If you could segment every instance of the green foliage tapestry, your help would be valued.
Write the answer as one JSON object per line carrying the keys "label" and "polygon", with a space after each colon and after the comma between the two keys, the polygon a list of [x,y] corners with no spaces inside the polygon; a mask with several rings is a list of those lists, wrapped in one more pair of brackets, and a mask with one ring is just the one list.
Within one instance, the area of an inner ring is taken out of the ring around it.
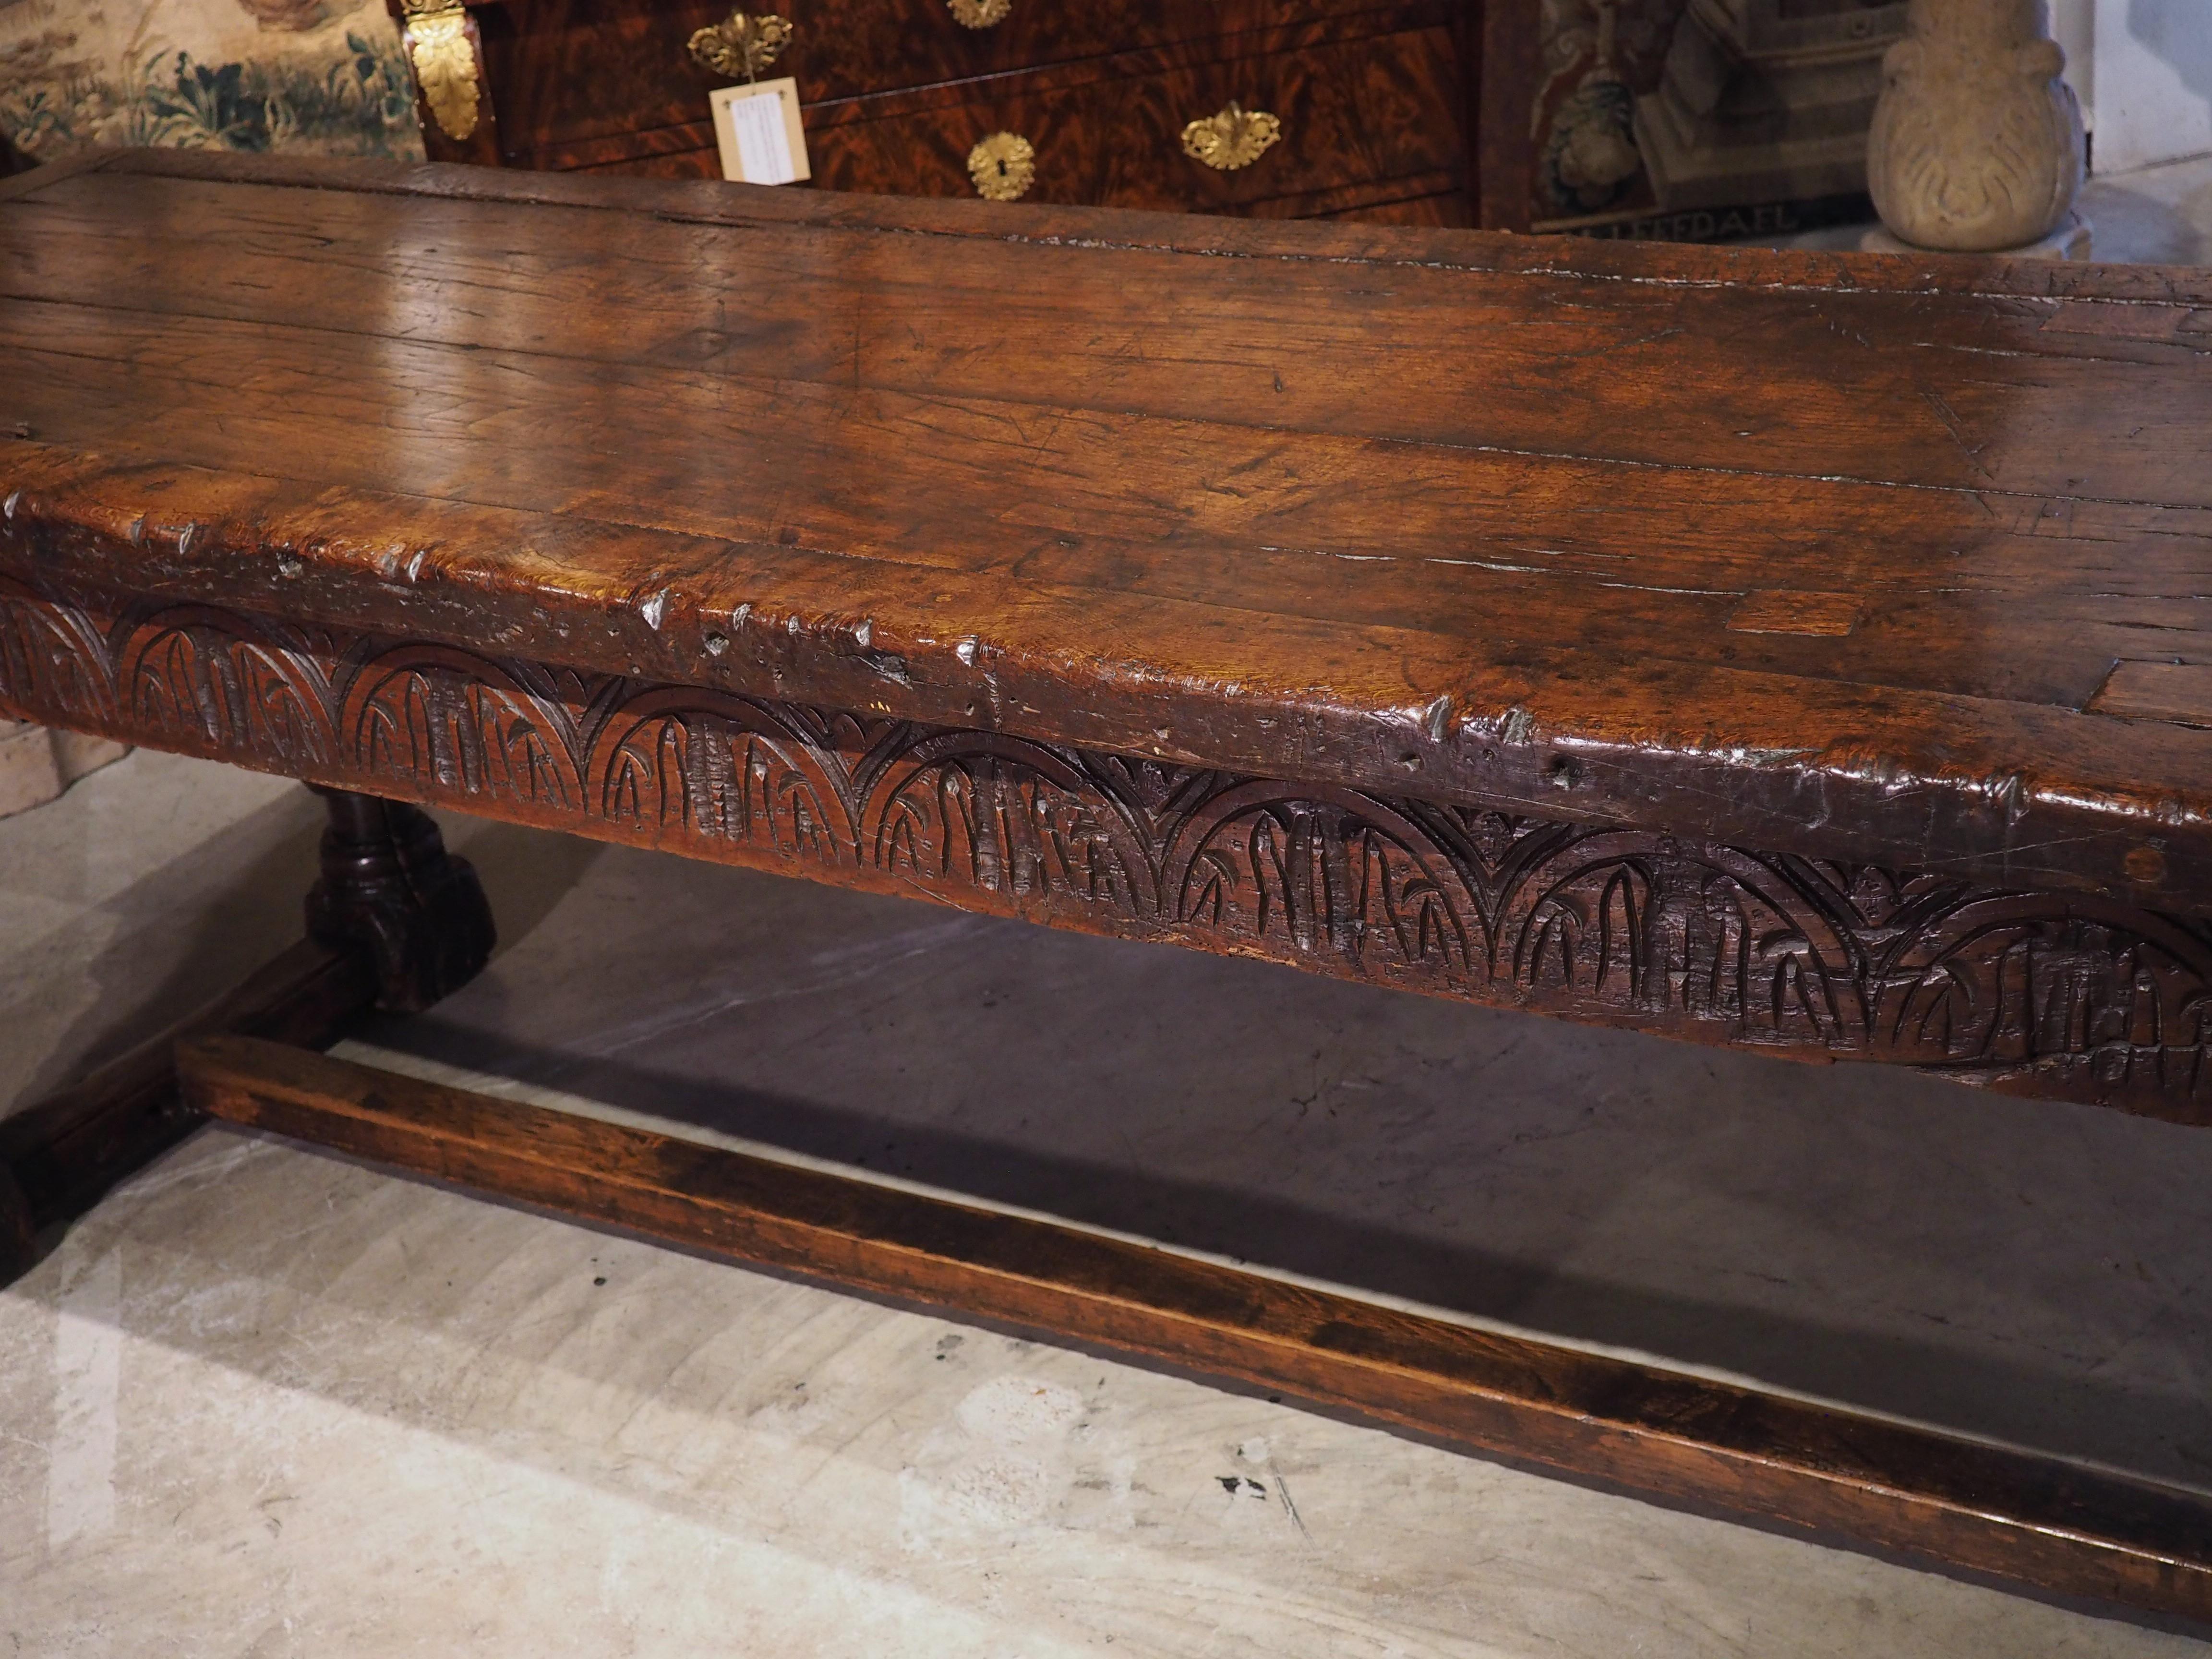
{"label": "green foliage tapestry", "polygon": [[397,29],[377,0],[0,0],[0,133],[30,158],[46,162],[94,144],[301,150],[420,159],[422,148]]}

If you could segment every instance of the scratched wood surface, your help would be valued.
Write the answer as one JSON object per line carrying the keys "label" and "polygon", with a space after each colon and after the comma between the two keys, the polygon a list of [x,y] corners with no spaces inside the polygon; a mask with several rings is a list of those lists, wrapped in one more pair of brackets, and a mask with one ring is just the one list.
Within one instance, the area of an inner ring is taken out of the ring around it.
{"label": "scratched wood surface", "polygon": [[2098,696],[2120,664],[2205,661],[2212,527],[2212,277],[1565,244],[1449,232],[1237,227],[975,204],[811,200],[714,185],[509,180],[424,170],[139,154],[0,204],[0,459],[15,514],[140,533],[70,542],[81,573],[470,643],[534,626],[556,586],[565,660],[763,690],[836,682],[854,705],[932,719],[981,710],[1046,735],[1198,762],[1381,778],[1414,793],[1522,795],[1555,813],[1758,830],[1771,837],[2146,892],[2212,891],[2212,742],[2185,711]]}
{"label": "scratched wood surface", "polygon": [[1893,1059],[2203,1121],[2212,1111],[2212,692],[2209,689],[2212,280],[2188,272],[1581,245],[1445,231],[1230,224],[1132,214],[143,152],[17,182],[0,205],[0,574],[9,626],[0,700],[14,711],[343,784],[1139,937],[1170,937],[1431,990],[1827,1056]]}

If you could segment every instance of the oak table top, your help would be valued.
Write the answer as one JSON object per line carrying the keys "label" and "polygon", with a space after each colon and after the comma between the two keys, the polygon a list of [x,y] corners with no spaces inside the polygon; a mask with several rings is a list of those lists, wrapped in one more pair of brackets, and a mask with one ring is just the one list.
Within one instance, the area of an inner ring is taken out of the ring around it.
{"label": "oak table top", "polygon": [[[29,178],[0,204],[0,576],[100,635],[109,703],[39,684],[26,626],[0,704],[157,742],[148,670],[116,653],[151,605],[197,605],[276,627],[262,646],[323,663],[325,738],[185,720],[172,744],[357,784],[369,742],[339,680],[387,647],[477,653],[474,685],[568,711],[517,750],[479,720],[489,769],[422,749],[378,787],[669,842],[702,835],[701,760],[609,774],[592,733],[647,691],[753,731],[768,706],[843,769],[751,860],[842,858],[862,884],[915,889],[901,820],[866,821],[866,760],[954,732],[1048,747],[1081,777],[1002,751],[1033,829],[1062,811],[1059,868],[934,894],[1095,927],[1301,959],[1328,933],[1346,972],[1720,1040],[1897,1059],[2195,1118],[2212,1111],[2203,1013],[2212,883],[2212,276],[2197,271],[1607,244],[1462,232],[1263,223],[376,164],[135,151]],[[2058,1042],[2031,986],[2009,1027],[1960,1036],[1999,999],[2012,955],[2117,983],[2056,1017],[2087,1035]],[[614,797],[682,775],[690,803],[633,833]],[[1513,870],[1539,862],[1530,826],[1588,854],[1515,897]],[[2027,894],[2043,908],[1999,949],[1977,917]],[[1275,827],[1214,834],[1264,780]],[[915,832],[947,865],[951,819]],[[1622,989],[1604,994],[1616,915]]]}

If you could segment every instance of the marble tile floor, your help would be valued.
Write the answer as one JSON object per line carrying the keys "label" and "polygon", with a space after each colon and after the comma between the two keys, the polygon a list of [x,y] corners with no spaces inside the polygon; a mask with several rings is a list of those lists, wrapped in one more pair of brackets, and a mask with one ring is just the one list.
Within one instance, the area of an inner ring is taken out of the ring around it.
{"label": "marble tile floor", "polygon": [[[0,1651],[12,1655],[1541,1656],[2171,1656],[2212,1651],[2199,1639],[1548,1480],[1246,1395],[695,1259],[212,1127],[107,1200],[0,1304]],[[2212,1486],[2212,1135],[1868,1071],[1803,1067],[1338,985],[1276,968],[1063,935],[450,817],[448,836],[483,872],[505,940],[487,975],[428,1016],[364,1030],[362,1057],[499,1073],[520,1092],[554,1091],[1591,1342],[1636,1350],[2198,1484]],[[21,1103],[232,978],[293,937],[320,813],[295,785],[142,751],[0,830],[0,1101]]]}

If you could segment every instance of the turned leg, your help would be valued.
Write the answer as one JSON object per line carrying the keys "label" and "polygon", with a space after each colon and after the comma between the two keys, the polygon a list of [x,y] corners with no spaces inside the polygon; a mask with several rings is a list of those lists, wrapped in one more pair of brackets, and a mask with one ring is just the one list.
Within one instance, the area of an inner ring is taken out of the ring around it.
{"label": "turned leg", "polygon": [[88,1209],[115,1183],[181,1138],[202,1120],[179,1099],[172,1055],[179,1038],[228,1031],[313,1048],[329,1045],[371,1005],[394,1012],[417,1012],[467,982],[484,964],[495,939],[492,920],[478,882],[466,861],[447,854],[434,823],[414,807],[346,792],[322,789],[331,819],[321,845],[321,872],[307,900],[307,937],[216,1002],[64,1090],[0,1122],[0,1285],[35,1261],[40,1235]]}
{"label": "turned leg", "polygon": [[318,786],[331,817],[321,842],[321,874],[306,901],[308,937],[333,950],[365,950],[378,976],[377,1006],[392,1012],[419,1012],[468,982],[483,967],[495,941],[494,922],[477,877],[467,861],[447,854],[434,822],[415,806]]}

